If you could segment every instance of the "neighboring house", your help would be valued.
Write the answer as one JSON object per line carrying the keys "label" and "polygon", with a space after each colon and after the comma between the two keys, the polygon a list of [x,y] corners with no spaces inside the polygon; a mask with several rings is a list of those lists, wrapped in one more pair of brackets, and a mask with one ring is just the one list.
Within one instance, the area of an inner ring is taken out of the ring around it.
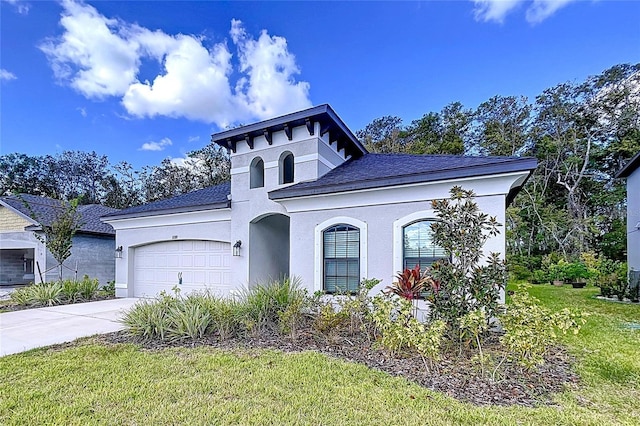
{"label": "neighboring house", "polygon": [[[355,289],[362,277],[383,279],[380,288],[392,283],[394,275],[405,267],[426,266],[444,254],[430,239],[430,222],[436,218],[430,200],[449,198],[449,191],[455,184],[474,190],[481,209],[505,224],[505,209],[537,164],[535,159],[507,157],[470,157],[443,155],[370,154],[327,104],[291,114],[215,134],[212,141],[229,150],[231,157],[231,182],[164,200],[120,211],[102,218],[116,229],[116,243],[123,248],[123,257],[116,260],[116,290],[118,296],[151,296],[178,286],[184,292],[207,288],[221,295],[227,295],[239,288],[285,275],[298,276],[309,292]],[[485,243],[485,251],[505,252],[505,238],[503,232]]]}
{"label": "neighboring house", "polygon": [[[51,225],[61,208],[61,201],[45,197],[23,194],[19,196],[0,197],[0,285],[11,285],[42,282],[38,270],[44,275],[46,270],[50,270],[43,279],[48,282],[58,280],[57,262],[36,235],[43,236],[42,227]],[[63,278],[74,278],[76,266],[79,278],[86,274],[99,280],[101,285],[115,279],[115,232],[111,226],[100,221],[101,216],[116,212],[116,209],[97,205],[82,205],[77,208],[82,225],[73,238],[72,254],[64,263]]]}
{"label": "neighboring house", "polygon": [[640,151],[617,173],[616,178],[626,178],[627,196],[627,257],[630,270],[635,271],[640,271]]}

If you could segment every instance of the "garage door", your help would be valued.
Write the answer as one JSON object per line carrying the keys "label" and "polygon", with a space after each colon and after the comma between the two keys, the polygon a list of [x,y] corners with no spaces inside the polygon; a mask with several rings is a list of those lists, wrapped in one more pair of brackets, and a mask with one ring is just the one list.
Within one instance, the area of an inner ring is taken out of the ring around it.
{"label": "garage door", "polygon": [[[136,248],[134,256],[134,297],[154,297],[164,290],[171,295],[174,285],[180,287],[183,295],[195,290],[211,289],[215,294],[223,295],[229,292],[231,283],[230,264],[231,247],[229,243],[209,241],[188,240],[184,241],[171,241],[156,243]],[[182,284],[178,284],[180,275],[182,279]]]}

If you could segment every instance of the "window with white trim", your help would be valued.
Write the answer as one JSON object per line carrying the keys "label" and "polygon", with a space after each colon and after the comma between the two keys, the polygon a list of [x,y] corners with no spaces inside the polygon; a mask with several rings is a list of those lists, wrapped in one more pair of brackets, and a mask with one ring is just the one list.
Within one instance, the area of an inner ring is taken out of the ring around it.
{"label": "window with white trim", "polygon": [[323,282],[324,292],[331,293],[357,292],[360,280],[360,232],[359,228],[345,224],[337,224],[328,228],[323,231],[323,255],[324,271]]}
{"label": "window with white trim", "polygon": [[264,161],[259,157],[257,157],[252,160],[250,167],[250,189],[264,187]]}
{"label": "window with white trim", "polygon": [[433,234],[431,228],[432,220],[420,220],[407,225],[402,228],[403,248],[403,269],[411,269],[420,264],[420,271],[423,272],[436,261],[448,257],[444,249],[433,242]]}

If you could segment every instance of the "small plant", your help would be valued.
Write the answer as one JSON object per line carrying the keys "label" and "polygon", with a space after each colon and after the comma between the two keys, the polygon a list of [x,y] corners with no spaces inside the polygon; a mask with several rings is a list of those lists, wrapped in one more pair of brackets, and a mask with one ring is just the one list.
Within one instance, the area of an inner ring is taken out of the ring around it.
{"label": "small plant", "polygon": [[243,291],[241,295],[241,300],[246,304],[245,308],[247,317],[246,320],[251,321],[259,329],[266,327],[276,329],[279,327],[280,316],[290,305],[300,303],[300,299],[306,298],[306,292],[300,288],[300,280],[295,277],[286,277],[278,281],[271,281],[265,284],[259,284]]}
{"label": "small plant", "polygon": [[531,279],[531,283],[536,284],[540,284],[547,283],[550,281],[548,272],[544,270],[538,269],[540,270],[535,270],[532,274]]}
{"label": "small plant", "polygon": [[203,299],[196,293],[184,299],[177,299],[169,307],[167,311],[167,319],[168,323],[167,330],[167,336],[173,340],[188,339],[194,340],[203,337],[210,326],[212,321],[211,315],[202,302]]}
{"label": "small plant", "polygon": [[544,363],[544,356],[548,347],[557,342],[557,330],[565,334],[570,331],[577,335],[582,325],[586,322],[587,314],[566,309],[559,312],[553,313],[539,305],[537,300],[525,291],[518,291],[511,298],[511,303],[504,314],[499,317],[506,333],[499,339],[507,349],[509,358],[526,369],[530,370]]}
{"label": "small plant", "polygon": [[427,369],[433,368],[433,362],[439,359],[441,346],[447,326],[443,320],[437,320],[427,324],[419,322],[412,313],[413,307],[409,300],[387,295],[374,297],[372,318],[380,337],[378,341],[381,346],[397,356],[407,351],[415,351],[421,356]]}
{"label": "small plant", "polygon": [[115,292],[116,294],[115,287],[115,281],[108,281],[107,284],[103,285],[101,289],[100,290],[105,296],[110,297],[115,297]]}
{"label": "small plant", "polygon": [[84,275],[82,280],[78,284],[78,289],[81,297],[85,300],[89,300],[94,299],[98,291],[99,286],[99,282],[97,278],[91,279],[88,275]]}
{"label": "small plant", "polygon": [[170,307],[178,300],[176,298],[162,294],[158,299],[152,300],[144,300],[137,302],[135,306],[125,313],[121,321],[125,326],[128,333],[133,336],[146,341],[155,339],[164,340],[168,337],[168,331],[170,327],[169,314]]}
{"label": "small plant", "polygon": [[564,270],[564,280],[568,282],[586,282],[586,280],[590,275],[588,270],[585,264],[581,262],[572,262],[565,265]]}
{"label": "small plant", "polygon": [[17,305],[27,306],[32,303],[32,299],[30,286],[25,286],[27,287],[18,288],[13,291],[10,295],[11,302]]}
{"label": "small plant", "polygon": [[30,289],[31,304],[39,306],[53,306],[61,303],[62,293],[63,288],[61,283],[55,282],[56,283],[38,284],[27,287]]}
{"label": "small plant", "polygon": [[61,282],[62,286],[62,295],[64,299],[70,303],[74,303],[80,300],[81,296],[79,288],[79,284],[76,280],[68,279]]}
{"label": "small plant", "polygon": [[421,293],[425,291],[432,280],[428,277],[421,274],[420,265],[416,265],[413,269],[406,269],[402,272],[396,275],[396,280],[392,285],[387,287],[387,291],[408,300],[412,300],[420,298]]}

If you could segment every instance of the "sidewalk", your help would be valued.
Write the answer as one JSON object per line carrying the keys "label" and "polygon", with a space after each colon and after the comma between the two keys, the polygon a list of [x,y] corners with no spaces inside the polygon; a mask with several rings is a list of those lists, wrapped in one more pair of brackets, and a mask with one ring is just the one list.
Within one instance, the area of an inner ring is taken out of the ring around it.
{"label": "sidewalk", "polygon": [[22,352],[30,349],[73,341],[78,338],[121,330],[123,326],[118,322],[124,312],[135,304],[138,299],[134,298],[122,298],[109,300],[50,307],[31,309],[13,312],[0,313],[0,356]]}

